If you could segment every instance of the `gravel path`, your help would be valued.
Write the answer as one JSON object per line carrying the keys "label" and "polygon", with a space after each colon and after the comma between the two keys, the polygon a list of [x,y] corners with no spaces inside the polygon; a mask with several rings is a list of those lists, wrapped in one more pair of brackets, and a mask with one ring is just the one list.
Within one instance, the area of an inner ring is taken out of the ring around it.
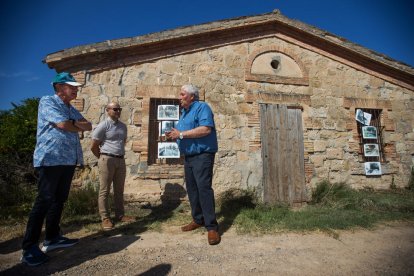
{"label": "gravel path", "polygon": [[181,233],[178,227],[165,228],[162,233],[146,231],[138,234],[115,233],[111,235],[102,232],[91,234],[87,234],[81,231],[71,233],[67,236],[81,238],[80,243],[65,250],[49,253],[51,259],[48,263],[36,268],[30,268],[19,263],[20,252],[17,240],[0,242],[0,275],[7,275],[356,275],[414,275],[414,223],[399,223],[392,225],[378,227],[374,230],[341,231],[336,239],[324,233],[314,232],[306,234],[288,233],[255,236],[249,235],[238,235],[231,229],[223,234],[221,243],[216,246],[208,246],[206,233],[203,229],[190,233]]}

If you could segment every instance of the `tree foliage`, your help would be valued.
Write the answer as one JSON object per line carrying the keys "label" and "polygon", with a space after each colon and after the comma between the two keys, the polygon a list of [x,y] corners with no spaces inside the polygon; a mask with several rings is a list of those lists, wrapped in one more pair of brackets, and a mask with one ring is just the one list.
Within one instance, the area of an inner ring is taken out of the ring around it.
{"label": "tree foliage", "polygon": [[16,153],[21,154],[32,153],[34,149],[36,140],[37,111],[39,102],[39,98],[31,98],[23,101],[22,105],[13,104],[13,109],[6,111],[0,111],[0,153],[5,154]]}
{"label": "tree foliage", "polygon": [[36,175],[33,166],[33,153],[36,141],[37,116],[39,100],[37,97],[24,100],[20,105],[13,104],[12,110],[0,111],[0,210],[1,208],[0,216],[4,217],[5,214],[14,215],[18,215],[27,211],[31,204],[34,193],[33,185],[36,181]]}

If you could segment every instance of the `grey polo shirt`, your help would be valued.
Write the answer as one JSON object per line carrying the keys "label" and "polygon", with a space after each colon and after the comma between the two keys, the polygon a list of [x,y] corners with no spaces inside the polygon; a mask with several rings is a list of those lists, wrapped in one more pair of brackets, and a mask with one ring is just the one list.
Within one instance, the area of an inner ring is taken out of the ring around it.
{"label": "grey polo shirt", "polygon": [[127,128],[125,124],[120,121],[114,121],[108,117],[107,119],[98,124],[98,125],[93,132],[92,139],[96,140],[101,141],[100,150],[101,153],[107,153],[117,155],[125,155],[125,142],[127,135]]}

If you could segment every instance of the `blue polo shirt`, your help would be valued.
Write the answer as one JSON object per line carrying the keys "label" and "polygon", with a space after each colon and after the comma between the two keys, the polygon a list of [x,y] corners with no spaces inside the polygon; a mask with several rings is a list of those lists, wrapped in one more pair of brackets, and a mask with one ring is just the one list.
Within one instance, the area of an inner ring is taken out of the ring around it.
{"label": "blue polo shirt", "polygon": [[195,101],[190,105],[188,110],[182,109],[182,113],[177,125],[177,128],[180,132],[193,129],[200,126],[204,126],[211,127],[211,131],[209,135],[199,138],[185,138],[181,140],[177,138],[177,143],[178,143],[181,154],[186,155],[184,156],[194,155],[206,152],[213,153],[217,152],[218,148],[216,132],[214,120],[214,116],[212,111],[208,104],[204,102]]}
{"label": "blue polo shirt", "polygon": [[72,165],[83,164],[83,156],[81,147],[79,137],[77,132],[71,132],[60,129],[55,126],[58,123],[70,120],[79,120],[84,117],[71,105],[67,106],[57,95],[42,97],[39,103],[38,112],[37,135],[37,140],[33,159],[34,167],[65,165]]}

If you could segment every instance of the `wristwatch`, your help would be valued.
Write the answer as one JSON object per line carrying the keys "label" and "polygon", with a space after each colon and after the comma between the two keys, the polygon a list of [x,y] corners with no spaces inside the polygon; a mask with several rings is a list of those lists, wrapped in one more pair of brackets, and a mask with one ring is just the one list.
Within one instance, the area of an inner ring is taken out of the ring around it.
{"label": "wristwatch", "polygon": [[183,137],[183,133],[181,131],[179,134],[179,139],[181,139],[182,141]]}

